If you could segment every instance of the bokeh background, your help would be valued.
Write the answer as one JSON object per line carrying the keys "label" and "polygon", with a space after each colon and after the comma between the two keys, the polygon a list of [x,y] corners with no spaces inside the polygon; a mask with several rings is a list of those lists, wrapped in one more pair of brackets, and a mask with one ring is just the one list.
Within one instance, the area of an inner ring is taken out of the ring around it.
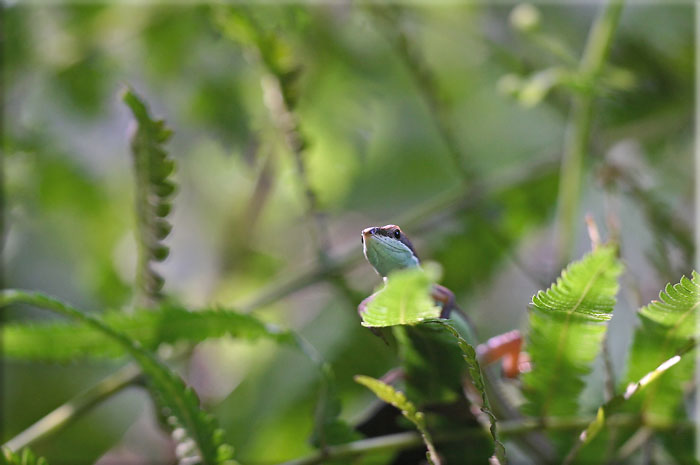
{"label": "bokeh background", "polygon": [[[162,4],[10,4],[3,11],[5,226],[3,253],[6,286],[41,290],[95,312],[132,307],[136,260],[134,186],[129,143],[130,113],[119,97],[128,84],[175,133],[166,146],[178,165],[169,258],[157,268],[165,279],[165,295],[192,308],[221,307],[241,309],[302,333],[334,366],[346,420],[358,419],[373,396],[351,380],[354,374],[381,375],[395,364],[395,355],[382,341],[360,326],[355,307],[380,281],[360,255],[359,231],[368,226],[398,223],[413,240],[421,257],[441,263],[444,284],[451,288],[486,337],[524,326],[531,296],[560,272],[556,218],[560,163],[565,146],[571,99],[583,90],[565,72],[576,68],[598,5],[542,5],[513,14],[516,4],[380,5],[353,4],[238,6],[262,32],[270,49],[261,51],[227,6]],[[635,322],[634,310],[692,269],[693,9],[688,5],[626,5],[597,96],[582,175],[581,201],[569,258],[577,257],[590,248],[583,215],[590,212],[604,237],[619,236],[626,269],[610,336],[613,365],[620,371]],[[219,420],[242,463],[273,463],[308,453],[319,375],[304,356],[269,342],[246,343],[220,338],[197,345],[189,359],[176,365]],[[64,431],[32,447],[52,463],[148,463],[173,457],[172,443],[159,429],[147,394],[131,387],[88,413]],[[78,392],[115,370],[122,362],[77,362],[60,366],[4,360],[2,404],[3,442]],[[289,149],[264,89],[279,76],[305,147],[297,154]],[[16,312],[10,319],[47,319],[45,313]],[[601,393],[592,390],[583,402],[599,404]]]}

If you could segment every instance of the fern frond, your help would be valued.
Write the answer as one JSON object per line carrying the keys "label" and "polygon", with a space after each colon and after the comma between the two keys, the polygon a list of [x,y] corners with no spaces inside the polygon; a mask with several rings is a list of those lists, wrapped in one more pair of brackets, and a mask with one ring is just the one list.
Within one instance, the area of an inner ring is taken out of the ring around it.
{"label": "fern frond", "polygon": [[416,426],[422,436],[427,449],[427,458],[429,463],[433,465],[440,465],[440,460],[435,448],[431,437],[426,425],[424,414],[416,409],[413,403],[409,401],[403,393],[394,389],[393,387],[377,379],[362,375],[356,375],[354,378],[356,382],[365,386],[383,401],[390,404],[399,409],[404,417]]}
{"label": "fern frond", "polygon": [[[226,310],[213,310],[189,311],[180,307],[162,306],[152,310],[140,309],[130,314],[117,311],[107,312],[103,317],[104,323],[114,330],[118,331],[148,350],[154,350],[162,343],[190,342],[197,343],[207,339],[228,336],[252,341],[265,338],[282,343],[296,344],[292,334],[262,322],[253,316]],[[7,323],[3,329],[3,352],[5,357],[19,359],[58,362],[81,358],[113,358],[128,355],[123,345],[87,324],[76,324],[68,322],[58,322],[36,325],[22,323]]]}
{"label": "fern frond", "polygon": [[439,317],[442,309],[435,305],[430,295],[430,289],[435,280],[428,274],[433,273],[428,266],[427,272],[420,268],[405,269],[392,273],[391,277],[368,305],[366,310],[362,315],[362,325],[368,327],[381,327],[416,324],[426,319]]}
{"label": "fern frond", "polygon": [[586,255],[583,259],[568,266],[556,283],[545,292],[541,291],[533,297],[530,315],[530,331],[526,349],[532,358],[533,370],[523,376],[524,393],[528,403],[523,407],[527,413],[541,417],[574,415],[578,413],[579,397],[584,386],[582,377],[590,371],[592,363],[599,352],[604,335],[615,304],[618,285],[617,279],[623,269],[616,256],[616,248],[612,246],[603,246]]}
{"label": "fern frond", "polygon": [[[684,277],[675,285],[668,284],[664,291],[660,292],[659,299],[640,309],[638,313],[641,324],[636,330],[628,361],[625,384],[636,381],[665,361],[677,354],[679,350],[687,345],[695,335],[697,330],[696,325],[700,303],[700,275],[696,272],[692,272],[692,280]],[[678,365],[664,374],[640,396],[641,412],[643,416],[658,422],[672,422],[678,415],[678,410],[683,398],[683,385],[691,380],[694,370],[694,358],[686,355],[679,361]]]}
{"label": "fern frond", "polygon": [[0,293],[0,308],[12,304],[26,304],[49,310],[77,321],[93,329],[118,344],[138,363],[147,379],[151,390],[172,427],[177,440],[191,447],[182,450],[188,461],[193,457],[198,461],[193,463],[216,464],[233,464],[231,447],[223,443],[221,430],[217,429],[215,419],[200,408],[197,394],[178,376],[138,343],[122,333],[110,327],[101,320],[92,315],[82,312],[63,302],[40,293],[14,290],[5,290]]}
{"label": "fern frond", "polygon": [[175,190],[175,184],[169,179],[176,166],[162,146],[172,135],[172,131],[166,127],[164,121],[152,119],[145,103],[131,89],[127,89],[123,96],[123,100],[132,112],[137,124],[131,139],[131,145],[136,181],[137,241],[139,249],[137,271],[137,284],[140,293],[139,298],[141,304],[150,304],[158,300],[163,284],[163,279],[152,267],[153,263],[164,261],[169,253],[169,248],[161,242],[170,232],[172,227],[166,218],[171,209],[170,199]]}

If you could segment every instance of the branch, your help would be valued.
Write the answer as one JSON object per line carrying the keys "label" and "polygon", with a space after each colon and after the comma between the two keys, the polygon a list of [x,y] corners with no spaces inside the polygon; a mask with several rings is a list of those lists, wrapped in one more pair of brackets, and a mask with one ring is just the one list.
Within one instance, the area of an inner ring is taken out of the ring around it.
{"label": "branch", "polygon": [[78,394],[6,442],[3,446],[12,450],[17,451],[51,435],[68,425],[100,403],[138,381],[142,373],[136,364],[131,363],[109,375],[92,387]]}
{"label": "branch", "polygon": [[[334,459],[347,458],[365,454],[381,452],[398,451],[423,445],[422,439],[419,433],[411,431],[370,438],[330,447],[323,451],[316,452],[302,458],[286,462],[280,465],[314,465],[329,462]],[[589,424],[594,419],[590,417],[552,417],[550,418],[528,418],[499,422],[499,433],[504,436],[516,436],[539,430],[560,430],[565,431],[578,430]],[[433,436],[434,442],[439,443],[456,442],[472,437],[479,437],[483,435],[483,431],[479,427],[459,430],[436,432]],[[621,414],[610,418],[608,422],[617,426],[632,426],[639,425],[640,420],[638,416]],[[692,429],[696,426],[690,421],[684,421],[673,425],[657,425],[655,429],[659,430],[675,428]]]}
{"label": "branch", "polygon": [[[329,447],[324,451],[320,451],[299,459],[286,462],[281,465],[312,465],[326,463],[335,459],[348,458],[368,453],[372,453],[403,450],[423,445],[423,440],[419,432],[410,431],[360,440],[344,444]],[[483,431],[479,429],[471,429],[464,431],[455,431],[443,434],[438,437],[435,437],[435,441],[443,443],[463,440],[467,436],[482,435]]]}
{"label": "branch", "polygon": [[557,233],[559,237],[558,264],[569,263],[572,250],[575,229],[578,222],[577,216],[584,156],[588,151],[597,86],[602,70],[609,55],[613,36],[618,24],[622,8],[623,0],[612,0],[602,9],[591,28],[579,67],[579,74],[585,85],[585,90],[579,94],[574,95],[562,162],[558,199],[558,222]]}

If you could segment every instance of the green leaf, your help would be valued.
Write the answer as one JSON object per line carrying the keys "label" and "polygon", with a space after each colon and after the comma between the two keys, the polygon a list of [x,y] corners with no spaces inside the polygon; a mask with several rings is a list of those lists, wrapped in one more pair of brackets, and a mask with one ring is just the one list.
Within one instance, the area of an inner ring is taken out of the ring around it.
{"label": "green leaf", "polygon": [[463,353],[463,357],[466,362],[472,383],[482,396],[482,402],[481,411],[487,416],[490,424],[490,430],[494,443],[494,454],[501,465],[507,464],[505,446],[500,442],[497,431],[496,418],[491,408],[490,402],[487,395],[480,365],[478,361],[476,351],[459,333],[447,320],[430,320],[425,324],[438,324],[456,339],[458,346]]}
{"label": "green leaf", "polygon": [[172,227],[164,218],[170,210],[170,198],[177,188],[170,178],[175,168],[174,162],[161,146],[171,138],[172,131],[166,127],[164,121],[152,119],[145,103],[130,88],[124,92],[123,100],[131,110],[137,124],[131,139],[131,146],[136,180],[137,240],[139,250],[136,282],[139,288],[140,298],[144,303],[152,303],[160,298],[160,292],[164,281],[152,267],[153,263],[166,260],[170,249],[161,242],[169,233]]}
{"label": "green leaf", "polygon": [[[696,325],[700,300],[700,275],[696,272],[692,272],[692,280],[682,277],[679,283],[674,285],[668,284],[660,294],[659,299],[640,309],[638,315],[641,323],[635,333],[629,357],[625,384],[638,380],[661,364],[675,355],[692,340],[697,330]],[[682,401],[684,384],[691,380],[694,372],[694,361],[692,356],[685,356],[674,369],[667,372],[655,383],[639,396],[641,414],[656,421],[670,423],[678,417],[680,405]]]}
{"label": "green leaf", "polygon": [[406,394],[419,405],[429,405],[441,403],[451,403],[463,397],[464,362],[462,353],[455,343],[455,338],[441,328],[434,325],[421,324],[414,326],[398,326],[393,328],[393,333],[398,345],[398,351],[404,373]]}
{"label": "green leaf", "polygon": [[96,317],[78,310],[71,306],[41,293],[12,290],[5,290],[0,293],[0,307],[21,303],[27,304],[46,309],[75,320],[101,333],[106,337],[120,345],[138,363],[147,379],[154,396],[161,406],[173,429],[173,434],[181,444],[186,443],[192,447],[184,452],[187,457],[198,457],[199,461],[205,464],[232,464],[232,448],[222,442],[222,431],[217,429],[215,419],[200,408],[197,394],[183,382],[178,376],[138,343],[117,330],[113,329]]}
{"label": "green leaf", "polygon": [[29,448],[25,448],[18,452],[12,452],[8,447],[3,447],[0,456],[0,463],[3,465],[48,465],[48,463],[44,457],[37,457]]}
{"label": "green leaf", "polygon": [[379,291],[375,297],[369,304],[362,316],[362,325],[368,327],[384,327],[398,325],[409,325],[416,324],[426,319],[439,317],[442,308],[435,305],[430,294],[431,287],[434,282],[426,271],[420,268],[411,268],[392,273],[384,288]]}
{"label": "green leaf", "polygon": [[586,255],[583,259],[568,266],[556,283],[545,292],[541,291],[533,297],[533,305],[530,312],[530,330],[527,348],[532,360],[533,370],[523,376],[524,393],[527,400],[524,410],[533,415],[542,417],[576,415],[579,408],[579,397],[584,385],[582,377],[590,371],[592,363],[600,350],[603,338],[614,307],[618,284],[617,279],[623,268],[616,257],[616,246],[603,246]]}
{"label": "green leaf", "polygon": [[[162,343],[190,342],[195,343],[208,339],[226,336],[254,341],[262,338],[271,339],[280,343],[297,344],[292,334],[260,321],[253,316],[226,310],[207,309],[199,311],[190,311],[180,307],[162,306],[151,310],[141,309],[129,314],[117,311],[107,312],[103,317],[104,323],[149,350],[154,350]],[[88,324],[82,323],[60,322],[36,325],[23,323],[7,323],[3,329],[3,356],[10,358],[51,361],[66,361],[77,358],[110,358],[124,356],[128,353],[122,344]]]}
{"label": "green leaf", "polygon": [[414,424],[421,434],[428,450],[427,457],[430,464],[439,465],[440,461],[425,422],[424,414],[416,409],[412,402],[410,402],[402,392],[396,390],[391,386],[377,379],[357,374],[354,378],[356,382],[365,386],[374,392],[377,397],[399,409],[404,417]]}

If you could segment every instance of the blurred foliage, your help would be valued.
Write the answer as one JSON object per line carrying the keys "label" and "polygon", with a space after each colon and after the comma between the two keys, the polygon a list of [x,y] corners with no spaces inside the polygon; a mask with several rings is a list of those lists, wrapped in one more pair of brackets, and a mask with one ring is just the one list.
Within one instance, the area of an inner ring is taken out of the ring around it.
{"label": "blurred foliage", "polygon": [[26,448],[16,453],[4,447],[2,451],[3,457],[3,463],[9,465],[49,465],[45,458],[36,456],[30,449]]}
{"label": "blurred foliage", "polygon": [[[317,457],[362,437],[383,437],[414,430],[398,413],[379,409],[375,399],[352,379],[357,373],[379,378],[401,366],[405,394],[422,413],[443,463],[484,463],[493,451],[486,402],[499,398],[489,388],[465,398],[462,383],[465,371],[489,385],[496,377],[490,367],[474,370],[452,334],[427,324],[397,328],[383,340],[362,326],[355,307],[379,282],[360,256],[359,231],[368,226],[398,223],[412,239],[421,258],[442,264],[442,280],[475,322],[481,339],[514,328],[529,328],[526,303],[558,275],[553,223],[571,99],[592,91],[595,99],[582,171],[581,211],[597,219],[603,236],[617,240],[625,273],[606,335],[612,372],[601,369],[600,338],[587,338],[586,370],[561,380],[577,390],[566,413],[591,421],[596,408],[672,355],[677,345],[652,360],[643,355],[664,330],[651,323],[657,303],[643,308],[640,324],[631,315],[668,283],[690,275],[695,248],[688,211],[692,209],[694,23],[691,5],[625,5],[609,55],[595,83],[577,71],[598,5],[393,4],[243,5],[115,4],[7,4],[3,10],[5,287],[41,290],[71,302],[156,359],[166,386],[193,387],[224,432],[214,435],[207,420],[189,425],[233,446],[239,463],[277,463],[306,455]],[[124,349],[84,324],[58,321],[35,309],[12,307],[1,312],[8,323],[3,339],[2,442],[10,440],[48,412],[109,374]],[[175,446],[140,398],[125,393],[30,446],[52,464],[175,460]],[[603,458],[621,463],[657,456],[692,464],[693,445],[686,427],[691,352],[648,388],[665,395],[632,399],[624,415],[645,408],[679,422],[656,429],[647,447],[627,442],[641,433],[610,421],[577,459]],[[152,129],[146,145],[165,169],[154,180],[135,170],[128,145],[133,116],[120,99],[126,85],[148,110],[132,101],[143,130]],[[163,278],[162,305],[145,310],[138,304],[138,264],[146,241],[151,245],[150,270]],[[506,431],[501,436],[512,462],[542,463],[538,438]],[[426,457],[420,438],[413,446],[364,455],[360,463],[418,463]],[[522,387],[541,369],[536,363],[529,380],[500,382],[505,398],[515,404],[513,422],[521,421]],[[582,214],[573,242],[576,257],[588,250]],[[579,424],[549,432],[573,440],[585,428]],[[185,413],[203,412],[193,391],[187,391]],[[469,429],[468,440],[454,441],[441,432]],[[154,187],[178,185],[176,198]],[[160,118],[174,131],[166,137]],[[72,361],[57,368],[48,361]],[[166,203],[173,211],[154,211]]]}

